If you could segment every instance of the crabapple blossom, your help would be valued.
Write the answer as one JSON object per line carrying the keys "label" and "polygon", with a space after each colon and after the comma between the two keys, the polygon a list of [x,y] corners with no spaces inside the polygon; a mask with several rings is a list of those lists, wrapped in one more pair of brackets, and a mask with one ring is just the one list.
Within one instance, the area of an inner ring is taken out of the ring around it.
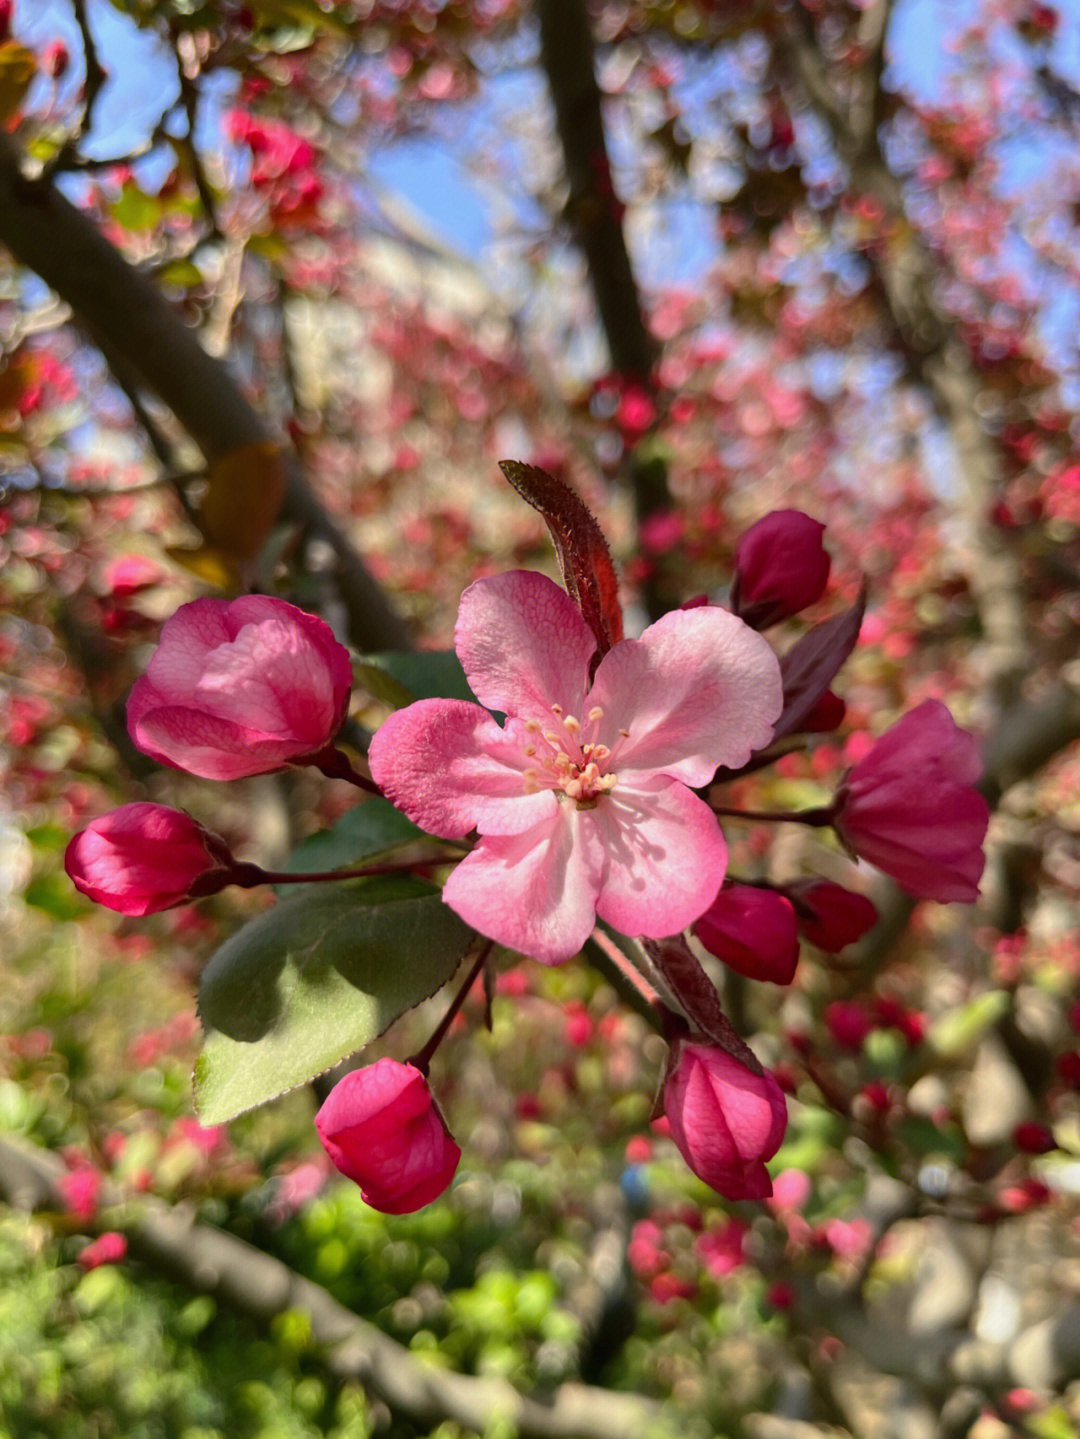
{"label": "crabapple blossom", "polygon": [[791,900],[774,891],[747,885],[731,884],[722,887],[710,907],[694,924],[694,932],[705,948],[731,968],[749,978],[785,985],[793,981],[799,957],[798,921]]}
{"label": "crabapple blossom", "polygon": [[712,607],[670,613],[645,630],[641,638],[620,640],[603,656],[590,683],[596,639],[567,592],[541,574],[519,571],[477,581],[461,597],[455,647],[480,704],[509,716],[503,726],[478,705],[443,699],[422,700],[392,715],[376,734],[369,755],[372,775],[388,797],[427,832],[452,840],[477,829],[481,840],[453,871],[443,890],[444,901],[482,934],[548,964],[576,955],[599,917],[624,934],[656,938],[676,933],[699,917],[713,900],[726,870],[726,846],[715,815],[690,789],[707,783],[719,765],[738,767],[769,740],[783,701],[778,664],[769,644],[728,612]]}
{"label": "crabapple blossom", "polygon": [[772,1184],[764,1163],[776,1153],[786,1132],[787,1112],[783,1095],[774,1077],[767,1071],[757,1074],[724,1050],[704,1042],[677,1039],[672,1050],[663,1089],[663,1104],[673,1140],[694,1174],[728,1199],[763,1199],[772,1194]]}
{"label": "crabapple blossom", "polygon": [[854,853],[886,872],[914,897],[942,902],[977,900],[984,861],[982,847],[989,821],[988,804],[974,787],[983,769],[976,737],[956,725],[944,703],[928,699],[887,730],[845,777],[834,801],[833,823],[840,836]]}
{"label": "crabapple blossom", "polygon": [[748,624],[757,629],[764,629],[808,607],[820,598],[827,586],[831,561],[820,540],[826,526],[797,510],[777,510],[768,514],[744,531],[737,545],[735,559],[736,572],[732,590],[732,609]]}
{"label": "crabapple blossom", "polygon": [[228,780],[272,771],[324,749],[344,722],[352,683],[351,658],[324,621],[272,596],[248,595],[232,601],[202,598],[180,607],[162,627],[161,641],[144,675],[134,685],[127,706],[129,730],[137,748],[158,761],[204,778]]}
{"label": "crabapple blossom", "polygon": [[65,852],[65,868],[76,888],[98,903],[123,914],[140,916],[165,910],[192,898],[193,887],[203,880],[200,893],[211,893],[205,878],[216,873],[224,881],[234,862],[227,845],[184,812],[148,802],[137,802],[120,807],[92,823],[73,837]]}
{"label": "crabapple blossom", "polygon": [[369,1066],[349,1072],[336,1084],[316,1115],[315,1125],[324,1148],[337,1169],[357,1184],[366,1203],[379,1211],[392,1214],[411,1213],[436,1199],[450,1185],[462,1153],[447,1129],[423,1074],[414,1065],[384,1058]]}

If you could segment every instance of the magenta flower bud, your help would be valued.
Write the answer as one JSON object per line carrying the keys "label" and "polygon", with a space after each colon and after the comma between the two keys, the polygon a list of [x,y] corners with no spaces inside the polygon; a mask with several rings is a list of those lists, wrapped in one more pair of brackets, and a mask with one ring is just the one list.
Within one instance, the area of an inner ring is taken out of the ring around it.
{"label": "magenta flower bud", "polygon": [[670,1125],[671,1136],[693,1173],[728,1199],[764,1199],[772,1194],[772,1184],[764,1163],[777,1152],[786,1131],[787,1113],[784,1097],[774,1077],[765,1070],[760,1076],[725,1051],[704,1042],[677,1040],[671,1051],[663,1091],[664,1110]]}
{"label": "magenta flower bud", "polygon": [[894,724],[847,774],[834,801],[834,828],[853,852],[891,876],[914,897],[933,900],[975,902],[984,863],[982,847],[989,821],[988,804],[974,787],[983,767],[976,738],[956,725],[944,703],[929,699]]}
{"label": "magenta flower bud", "polygon": [[234,863],[227,845],[184,812],[147,802],[136,802],[121,807],[95,821],[72,838],[65,853],[65,868],[76,888],[96,902],[121,913],[136,916],[162,911],[196,897],[193,888],[205,895],[222,886],[209,883],[208,876],[219,875],[223,884]]}
{"label": "magenta flower bud", "polygon": [[366,1203],[383,1213],[410,1214],[436,1199],[450,1184],[462,1155],[432,1097],[426,1079],[416,1067],[384,1057],[371,1066],[349,1072],[333,1089],[316,1116],[315,1125],[324,1148],[338,1170],[357,1184]]}
{"label": "magenta flower bud", "polygon": [[724,885],[710,907],[694,926],[694,932],[705,948],[731,968],[749,978],[785,985],[793,981],[799,955],[798,923],[794,906],[788,898],[774,891],[738,884]]}
{"label": "magenta flower bud", "polygon": [[735,564],[736,571],[731,594],[731,607],[738,616],[755,629],[764,629],[808,607],[821,597],[827,585],[831,561],[820,540],[826,526],[797,510],[777,510],[766,515],[743,534],[736,547]]}
{"label": "magenta flower bud", "polygon": [[127,706],[128,727],[137,748],[158,761],[204,778],[226,780],[268,772],[323,750],[344,723],[352,682],[351,657],[323,621],[281,600],[263,595],[250,595],[231,601],[203,598],[183,606],[163,625],[161,640],[144,676],[133,687]]}
{"label": "magenta flower bud", "polygon": [[877,922],[878,914],[874,904],[866,897],[825,879],[807,878],[787,885],[784,889],[794,904],[800,933],[825,953],[836,953],[863,937]]}

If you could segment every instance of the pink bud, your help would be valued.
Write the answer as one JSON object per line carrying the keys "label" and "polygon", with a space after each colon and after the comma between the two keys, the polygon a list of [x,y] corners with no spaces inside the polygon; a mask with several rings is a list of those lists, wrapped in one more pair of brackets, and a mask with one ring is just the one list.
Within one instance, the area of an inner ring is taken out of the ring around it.
{"label": "pink bud", "polygon": [[158,584],[165,578],[163,570],[154,560],[142,555],[131,553],[116,557],[105,566],[102,575],[102,589],[116,599],[128,598]]}
{"label": "pink bud", "polygon": [[731,599],[733,611],[753,628],[761,630],[799,612],[817,601],[825,591],[830,571],[830,559],[821,542],[825,526],[798,510],[778,510],[766,515],[743,534],[736,548],[735,562],[736,570]]}
{"label": "pink bud", "polygon": [[54,39],[47,44],[41,53],[41,62],[43,70],[55,80],[59,80],[67,71],[70,61],[70,53],[66,44],[62,39]]}
{"label": "pink bud", "polygon": [[982,848],[989,820],[989,807],[974,786],[983,769],[976,737],[958,727],[941,701],[927,700],[892,726],[848,773],[835,799],[835,828],[850,849],[891,876],[915,897],[940,901],[975,902],[984,863]]}
{"label": "pink bud", "polygon": [[1038,1155],[1050,1152],[1058,1147],[1051,1131],[1045,1126],[1033,1121],[1022,1121],[1013,1129],[1013,1142],[1019,1150],[1031,1154]]}
{"label": "pink bud", "polygon": [[710,907],[694,925],[694,932],[705,948],[735,971],[750,978],[785,985],[793,981],[799,955],[798,926],[795,909],[789,899],[776,892],[751,886],[732,884],[723,886]]}
{"label": "pink bud", "polygon": [[138,748],[158,761],[206,778],[226,780],[273,771],[325,748],[345,719],[352,682],[351,657],[322,620],[278,599],[250,594],[230,602],[206,598],[184,605],[164,624],[159,645],[144,676],[134,685],[127,706],[129,731]]}
{"label": "pink bud", "polygon": [[672,1138],[695,1175],[728,1199],[765,1199],[773,1192],[764,1161],[776,1154],[786,1130],[787,1114],[784,1098],[773,1076],[765,1070],[760,1076],[722,1049],[704,1043],[678,1040],[672,1048],[663,1090],[663,1103]]}
{"label": "pink bud", "polygon": [[874,1030],[875,1024],[865,1007],[859,1001],[834,1001],[827,1006],[823,1014],[824,1021],[835,1043],[842,1048],[859,1052],[870,1033]]}
{"label": "pink bud", "polygon": [[395,1214],[411,1213],[436,1199],[451,1183],[462,1151],[449,1133],[422,1074],[413,1066],[384,1057],[373,1065],[350,1072],[333,1089],[316,1116],[315,1123],[322,1144],[338,1170],[359,1185],[364,1202],[381,1212]]}
{"label": "pink bud", "polygon": [[118,1264],[127,1256],[128,1244],[126,1237],[121,1233],[114,1231],[108,1231],[103,1233],[96,1239],[84,1247],[78,1256],[77,1262],[83,1270],[88,1271],[106,1264]]}
{"label": "pink bud", "polygon": [[800,931],[805,938],[826,953],[836,953],[858,940],[873,927],[878,918],[877,910],[868,898],[824,879],[808,878],[786,885],[786,891],[795,906]]}
{"label": "pink bud", "polygon": [[[193,886],[213,872],[225,876],[233,862],[225,842],[205,829],[186,813],[144,801],[125,805],[93,822],[70,841],[65,856],[65,868],[76,888],[98,903],[123,914],[139,916],[164,910],[191,899]],[[210,893],[213,887],[204,884],[200,892]]]}

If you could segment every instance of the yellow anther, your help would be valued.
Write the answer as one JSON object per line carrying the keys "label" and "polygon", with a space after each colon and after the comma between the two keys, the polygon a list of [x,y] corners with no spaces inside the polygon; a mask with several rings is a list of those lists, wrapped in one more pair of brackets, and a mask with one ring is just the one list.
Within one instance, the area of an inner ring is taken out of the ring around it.
{"label": "yellow anther", "polygon": [[599,721],[603,716],[604,712],[601,706],[593,706],[588,712],[587,717],[589,721],[594,723]]}
{"label": "yellow anther", "polygon": [[535,745],[527,745],[524,750],[525,756],[531,758],[536,755],[537,749]]}
{"label": "yellow anther", "polygon": [[546,732],[542,735],[545,741],[554,748],[558,749],[562,743],[559,736],[552,732]]}
{"label": "yellow anther", "polygon": [[583,787],[579,779],[573,779],[564,784],[564,791],[569,798],[576,800],[581,798],[583,794]]}
{"label": "yellow anther", "polygon": [[597,744],[586,747],[596,761],[601,762],[610,757],[611,750],[606,745],[600,744]]}
{"label": "yellow anther", "polygon": [[563,707],[557,703],[551,706],[551,712],[557,716],[562,716],[564,712]]}
{"label": "yellow anther", "polygon": [[576,735],[580,730],[580,722],[572,715],[567,715],[563,722],[565,729],[571,733]]}
{"label": "yellow anther", "polygon": [[525,722],[525,726],[526,730],[531,733],[540,733],[540,724],[535,720],[531,719]]}
{"label": "yellow anther", "polygon": [[621,737],[625,739],[629,739],[630,733],[627,728],[620,727],[618,732]]}

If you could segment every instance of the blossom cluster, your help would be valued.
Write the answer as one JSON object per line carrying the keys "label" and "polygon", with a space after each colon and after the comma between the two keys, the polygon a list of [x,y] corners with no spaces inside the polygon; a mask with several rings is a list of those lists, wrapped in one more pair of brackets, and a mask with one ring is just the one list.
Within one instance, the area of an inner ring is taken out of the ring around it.
{"label": "blossom cluster", "polygon": [[[786,1104],[777,1081],[731,1031],[699,954],[710,954],[741,975],[785,987],[794,981],[803,939],[832,954],[864,936],[878,918],[869,897],[822,877],[804,876],[779,886],[732,876],[719,815],[735,813],[714,801],[723,780],[766,761],[775,738],[839,725],[845,708],[828,687],[848,650],[822,641],[780,659],[761,631],[804,611],[824,595],[831,570],[819,523],[796,511],[778,511],[748,530],[738,547],[731,609],[701,602],[665,615],[631,639],[567,588],[538,573],[516,571],[478,580],[461,596],[455,647],[476,702],[424,698],[389,715],[369,745],[366,775],[334,744],[350,707],[352,660],[324,622],[274,597],[194,601],[173,614],[128,704],[129,732],[143,753],[189,774],[224,781],[307,764],[382,794],[427,834],[467,849],[445,876],[441,898],[481,937],[550,966],[569,961],[588,945],[597,923],[641,945],[641,976],[658,968],[665,982],[653,1001],[671,1048],[660,1095],[671,1138],[695,1174],[728,1198],[762,1199],[772,1192],[767,1167],[786,1133]],[[978,792],[979,748],[939,700],[927,700],[886,731],[847,773],[826,809],[768,817],[832,828],[843,848],[883,870],[918,899],[974,901],[989,810]],[[351,1072],[331,1092],[315,1122],[326,1152],[376,1208],[399,1214],[426,1204],[451,1184],[461,1153],[431,1095],[426,1069],[450,1017],[423,1051],[405,1064],[389,1058]],[[82,893],[121,913],[144,916],[236,884],[344,875],[272,876],[234,858],[225,842],[182,811],[138,801],[93,822],[67,847],[66,870]],[[455,1014],[478,966],[452,1005]]]}

